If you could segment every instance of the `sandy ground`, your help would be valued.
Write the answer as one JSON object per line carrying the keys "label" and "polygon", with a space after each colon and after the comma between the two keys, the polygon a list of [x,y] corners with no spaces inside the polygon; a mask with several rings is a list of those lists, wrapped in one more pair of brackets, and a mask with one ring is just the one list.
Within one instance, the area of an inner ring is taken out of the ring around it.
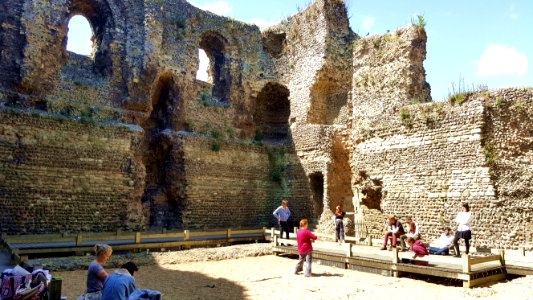
{"label": "sandy ground", "polygon": [[[256,257],[248,257],[215,261],[202,261],[184,262],[180,259],[163,261],[159,260],[157,264],[141,266],[140,271],[135,274],[137,286],[159,290],[164,294],[163,299],[357,299],[388,299],[392,298],[419,299],[507,299],[518,300],[533,299],[533,276],[524,277],[505,282],[495,284],[491,286],[468,289],[429,283],[424,281],[406,278],[393,278],[374,274],[334,268],[313,263],[313,277],[309,278],[293,274],[296,259],[268,255]],[[72,300],[83,290],[85,283],[85,270],[56,272],[53,274],[63,276],[63,294]],[[184,255],[183,251],[172,253],[177,257]]]}

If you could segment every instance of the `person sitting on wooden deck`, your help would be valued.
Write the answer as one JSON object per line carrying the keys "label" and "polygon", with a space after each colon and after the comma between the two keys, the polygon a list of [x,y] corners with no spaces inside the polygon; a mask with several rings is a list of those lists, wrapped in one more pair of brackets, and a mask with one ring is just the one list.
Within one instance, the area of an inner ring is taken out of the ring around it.
{"label": "person sitting on wooden deck", "polygon": [[101,296],[101,292],[103,288],[103,283],[108,275],[103,266],[107,262],[111,256],[113,251],[109,245],[105,244],[96,244],[95,247],[95,252],[96,256],[94,261],[90,263],[88,269],[87,273],[86,292],[76,298],[79,300],[100,300]]}
{"label": "person sitting on wooden deck", "polygon": [[397,242],[397,238],[404,234],[405,234],[405,232],[402,223],[396,219],[394,214],[390,214],[392,215],[389,215],[388,222],[386,226],[386,231],[384,237],[384,241],[383,246],[380,250],[387,250],[387,245],[389,237],[391,237],[392,241],[391,242],[391,249],[392,251],[392,247],[396,247]]}
{"label": "person sitting on wooden deck", "polygon": [[427,249],[423,242],[419,239],[417,240],[413,239],[415,238],[409,237],[406,242],[411,248],[411,249],[414,253],[413,257],[412,258],[414,259],[418,257],[422,257],[429,254]]}
{"label": "person sitting on wooden deck", "polygon": [[410,237],[415,239],[416,240],[420,238],[419,225],[415,222],[414,222],[412,217],[408,215],[407,220],[407,221],[405,225],[406,233],[400,237],[401,244],[402,248],[403,251],[408,250],[406,246],[405,240]]}
{"label": "person sitting on wooden deck", "polygon": [[451,231],[450,227],[446,226],[443,230],[443,232],[439,238],[431,243],[430,242],[429,248],[428,250],[430,254],[443,255],[448,255],[449,253],[449,247],[453,244],[454,236]]}

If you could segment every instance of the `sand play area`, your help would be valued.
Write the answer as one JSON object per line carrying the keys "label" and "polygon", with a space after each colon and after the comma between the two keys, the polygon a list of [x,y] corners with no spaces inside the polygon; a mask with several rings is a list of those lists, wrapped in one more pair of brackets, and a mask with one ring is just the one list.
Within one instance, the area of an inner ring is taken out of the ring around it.
{"label": "sand play area", "polygon": [[[142,262],[139,272],[135,274],[137,286],[159,290],[164,294],[163,299],[388,299],[392,298],[419,299],[505,299],[520,300],[533,299],[533,276],[523,277],[489,286],[470,289],[426,282],[419,279],[395,278],[313,264],[313,277],[309,278],[293,274],[296,259],[263,254],[268,253],[268,245],[260,244],[226,247],[211,249],[195,249],[191,250],[150,254],[153,259],[151,263]],[[85,282],[85,271],[80,270],[72,271],[55,271],[53,275],[61,275],[63,279],[63,294],[72,300],[83,290]],[[114,270],[109,266],[108,271]],[[239,257],[234,259],[228,257]]]}

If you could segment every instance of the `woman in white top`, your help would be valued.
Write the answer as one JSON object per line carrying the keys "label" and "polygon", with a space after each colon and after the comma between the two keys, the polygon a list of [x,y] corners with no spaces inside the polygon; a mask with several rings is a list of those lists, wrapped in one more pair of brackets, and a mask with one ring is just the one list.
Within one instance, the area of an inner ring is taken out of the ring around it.
{"label": "woman in white top", "polygon": [[466,252],[467,255],[469,252],[471,235],[471,231],[470,229],[472,217],[468,203],[464,203],[462,206],[462,211],[457,214],[455,221],[458,225],[453,242],[455,250],[455,256],[460,258],[459,246],[458,241],[463,238],[465,242]]}

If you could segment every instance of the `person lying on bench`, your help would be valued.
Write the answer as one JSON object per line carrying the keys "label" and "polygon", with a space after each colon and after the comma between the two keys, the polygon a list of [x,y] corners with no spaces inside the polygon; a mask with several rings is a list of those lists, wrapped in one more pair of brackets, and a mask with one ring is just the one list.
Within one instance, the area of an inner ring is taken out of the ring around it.
{"label": "person lying on bench", "polygon": [[428,250],[430,254],[443,255],[448,255],[449,253],[449,247],[453,244],[454,236],[451,231],[450,227],[446,226],[445,228],[444,226],[443,232],[440,237],[431,243],[430,242],[429,248]]}
{"label": "person lying on bench", "polygon": [[407,243],[411,249],[414,253],[413,257],[412,258],[414,259],[418,257],[422,257],[429,254],[427,249],[423,242],[420,239],[416,240],[414,238],[410,237],[408,238],[407,239]]}

